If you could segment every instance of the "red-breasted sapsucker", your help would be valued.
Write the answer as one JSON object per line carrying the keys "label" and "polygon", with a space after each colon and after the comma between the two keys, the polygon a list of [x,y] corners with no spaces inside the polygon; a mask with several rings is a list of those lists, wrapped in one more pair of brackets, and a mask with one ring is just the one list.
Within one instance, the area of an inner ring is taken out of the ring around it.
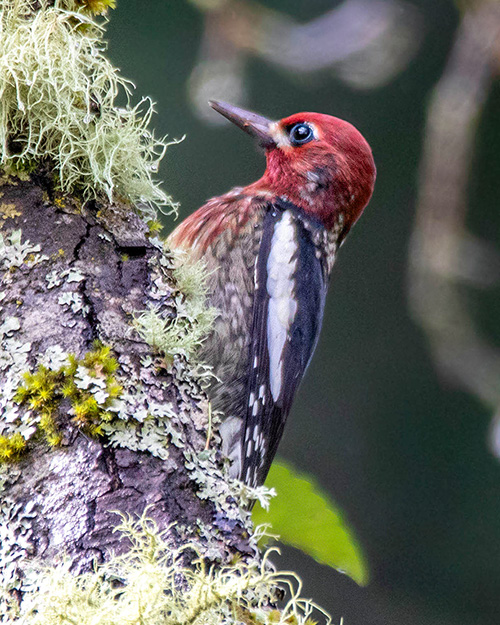
{"label": "red-breasted sapsucker", "polygon": [[224,451],[232,460],[231,473],[253,487],[264,482],[277,449],[294,396],[318,341],[329,277],[339,246],[366,206],[372,194],[376,171],[370,147],[360,133],[349,123],[328,115],[312,113],[299,113],[275,122],[224,102],[210,102],[213,108],[259,141],[266,151],[267,165],[263,178],[248,186],[235,188],[224,195],[212,199],[181,223],[169,237],[169,246],[187,251],[193,259],[203,259],[209,271],[209,303],[220,311],[212,333],[202,347],[202,356],[211,365],[220,381],[214,384],[211,393],[213,404],[226,415],[221,429]]}

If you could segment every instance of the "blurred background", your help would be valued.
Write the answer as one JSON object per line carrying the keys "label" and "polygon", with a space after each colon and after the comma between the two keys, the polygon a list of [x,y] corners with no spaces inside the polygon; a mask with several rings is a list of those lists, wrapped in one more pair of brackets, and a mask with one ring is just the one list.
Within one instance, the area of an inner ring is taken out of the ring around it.
{"label": "blurred background", "polygon": [[373,199],[342,250],[333,274],[322,338],[289,420],[279,453],[301,470],[313,474],[343,510],[370,563],[371,583],[365,588],[292,548],[285,548],[279,566],[297,571],[304,580],[304,593],[329,610],[337,624],[343,616],[345,625],[492,625],[500,622],[500,464],[496,456],[500,438],[494,419],[500,405],[500,291],[499,287],[500,189],[500,89],[495,80],[499,64],[500,3],[492,1],[414,0],[263,0],[259,3],[242,0],[120,0],[108,26],[109,56],[137,85],[139,94],[151,94],[159,113],[154,123],[158,133],[187,139],[169,149],[161,174],[167,191],[179,202],[181,219],[210,197],[259,178],[265,159],[246,135],[212,114],[205,102],[210,97],[228,100],[277,119],[299,111],[318,111],[345,118],[361,130],[373,148],[379,174]]}

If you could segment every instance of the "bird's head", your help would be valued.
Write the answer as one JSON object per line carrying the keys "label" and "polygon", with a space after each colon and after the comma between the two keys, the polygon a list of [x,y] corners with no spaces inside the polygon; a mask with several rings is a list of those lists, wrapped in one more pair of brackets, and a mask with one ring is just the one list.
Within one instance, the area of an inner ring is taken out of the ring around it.
{"label": "bird's head", "polygon": [[227,103],[213,101],[209,104],[218,112],[257,139],[266,152],[267,165],[264,177],[249,187],[253,191],[269,191],[288,200],[319,220],[329,229],[341,227],[342,239],[362,213],[372,194],[375,180],[376,170],[370,146],[356,128],[347,122],[329,115],[314,113],[298,113],[276,122]]}

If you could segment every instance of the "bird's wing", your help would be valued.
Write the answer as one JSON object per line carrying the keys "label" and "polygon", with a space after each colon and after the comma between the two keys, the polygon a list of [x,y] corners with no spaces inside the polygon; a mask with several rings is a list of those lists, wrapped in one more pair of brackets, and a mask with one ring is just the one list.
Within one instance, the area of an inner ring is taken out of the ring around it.
{"label": "bird's wing", "polygon": [[275,454],[296,391],[315,349],[321,327],[327,286],[327,272],[324,261],[313,243],[311,230],[292,207],[273,205],[264,216],[261,244],[255,267],[255,284],[249,366],[246,412],[242,435],[242,464],[241,479],[246,483],[255,486],[264,482]]}

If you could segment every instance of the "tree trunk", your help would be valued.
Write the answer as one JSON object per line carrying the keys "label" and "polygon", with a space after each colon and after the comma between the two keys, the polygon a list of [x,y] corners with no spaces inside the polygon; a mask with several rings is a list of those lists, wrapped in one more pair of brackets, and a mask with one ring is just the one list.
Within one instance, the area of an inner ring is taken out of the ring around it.
{"label": "tree trunk", "polygon": [[204,379],[182,354],[169,359],[146,344],[133,327],[134,314],[154,308],[160,317],[174,320],[185,298],[174,283],[171,259],[158,240],[149,237],[146,223],[126,205],[83,205],[74,197],[53,194],[42,175],[21,178],[4,176],[0,189],[0,428],[4,461],[0,465],[0,580],[12,590],[22,590],[22,570],[27,558],[37,558],[52,564],[65,554],[74,573],[89,570],[93,561],[104,561],[112,550],[119,554],[127,545],[113,530],[119,519],[117,513],[152,517],[173,548],[193,540],[207,559],[226,563],[237,554],[253,554],[248,512],[241,510],[221,470],[222,463],[217,436],[209,436]]}

